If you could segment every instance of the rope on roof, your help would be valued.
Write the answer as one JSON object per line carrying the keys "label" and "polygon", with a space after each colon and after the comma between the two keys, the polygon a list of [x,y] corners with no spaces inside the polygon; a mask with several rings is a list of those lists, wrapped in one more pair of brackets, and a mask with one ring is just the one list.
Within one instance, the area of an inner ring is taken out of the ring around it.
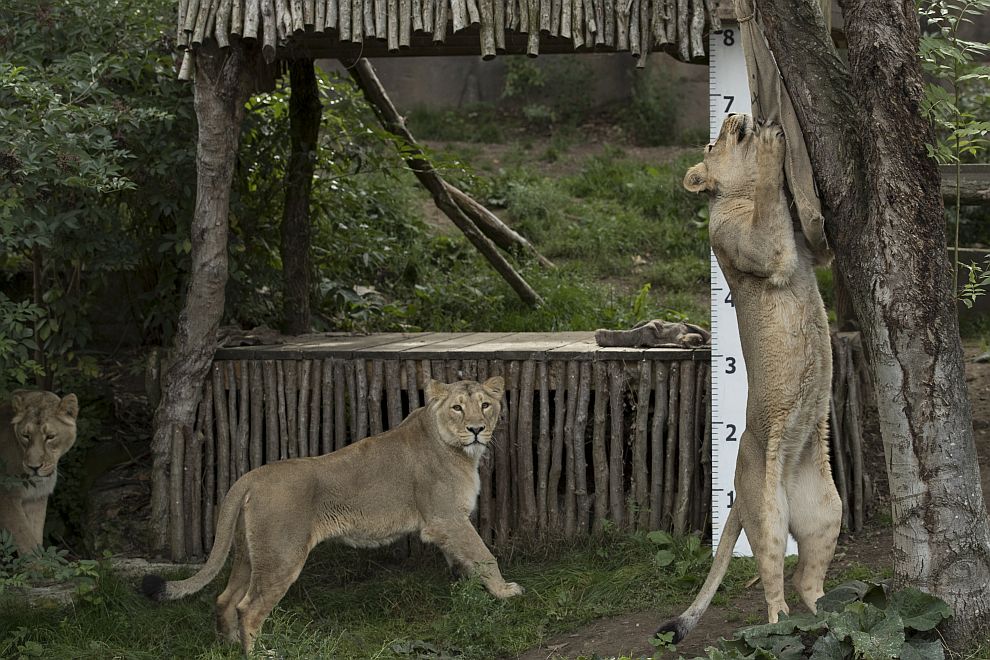
{"label": "rope on roof", "polygon": [[[539,53],[541,34],[572,40],[573,48],[630,51],[643,66],[646,54],[663,47],[685,62],[706,56],[703,36],[707,26],[720,29],[716,6],[719,0],[179,0],[177,44],[190,51],[212,38],[223,49],[235,38],[261,42],[263,55],[269,63],[276,58],[276,50],[293,36],[305,33],[322,33],[341,42],[362,43],[367,37],[386,41],[391,53],[410,46],[412,33],[432,34],[433,43],[443,43],[449,32],[455,33],[472,26],[479,26],[480,52],[486,60],[505,50],[506,29],[528,35],[526,52],[533,57]],[[179,78],[188,78],[192,71],[191,57],[185,57]]]}

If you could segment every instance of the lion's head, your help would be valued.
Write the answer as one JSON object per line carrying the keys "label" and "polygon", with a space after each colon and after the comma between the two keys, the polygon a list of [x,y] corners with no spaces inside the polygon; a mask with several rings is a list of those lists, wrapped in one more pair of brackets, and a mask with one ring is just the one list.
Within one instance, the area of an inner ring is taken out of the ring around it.
{"label": "lion's head", "polygon": [[504,393],[504,378],[497,376],[480,383],[473,381],[463,381],[447,384],[432,380],[427,384],[426,392],[428,404],[432,410],[441,439],[449,445],[462,449],[473,458],[479,459],[489,444],[500,414],[502,397]]}
{"label": "lion's head", "polygon": [[711,194],[732,194],[738,191],[749,194],[754,184],[757,170],[755,138],[763,128],[762,124],[754,121],[749,114],[730,114],[724,121],[716,140],[705,147],[704,161],[690,168],[685,175],[683,185],[689,192],[707,192]]}
{"label": "lion's head", "polygon": [[[19,390],[13,393],[11,401],[13,416],[11,421],[13,433],[22,457],[21,468],[27,477],[48,477],[55,471],[59,459],[76,441],[76,419],[78,415],[78,400],[74,393],[61,398],[51,392]],[[14,465],[7,469],[17,469]]]}

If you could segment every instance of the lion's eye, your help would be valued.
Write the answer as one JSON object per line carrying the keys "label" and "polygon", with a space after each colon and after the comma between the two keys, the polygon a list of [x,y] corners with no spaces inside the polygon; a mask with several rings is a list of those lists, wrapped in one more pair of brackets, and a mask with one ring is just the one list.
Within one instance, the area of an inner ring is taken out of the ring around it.
{"label": "lion's eye", "polygon": [[50,443],[54,441],[57,435],[53,434],[49,434],[51,435],[46,435],[46,441]]}
{"label": "lion's eye", "polygon": [[482,402],[481,407],[482,409],[486,409],[490,407],[490,403],[486,402]]}
{"label": "lion's eye", "polygon": [[461,405],[457,404],[456,404],[451,408],[455,411],[459,412],[463,412],[463,409]]}

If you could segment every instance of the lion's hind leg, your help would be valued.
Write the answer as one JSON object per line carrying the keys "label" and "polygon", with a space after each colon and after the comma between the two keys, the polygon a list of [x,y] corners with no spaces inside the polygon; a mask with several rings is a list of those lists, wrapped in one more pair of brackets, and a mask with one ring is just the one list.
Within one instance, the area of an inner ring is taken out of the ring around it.
{"label": "lion's hind leg", "polygon": [[233,644],[240,644],[240,636],[236,606],[247,592],[250,583],[251,567],[247,550],[245,546],[242,525],[239,523],[235,543],[231,572],[226,588],[217,598],[215,609],[218,630],[222,638]]}
{"label": "lion's hind leg", "polygon": [[743,514],[743,526],[756,560],[767,603],[768,619],[769,623],[777,623],[780,612],[790,613],[785,598],[783,570],[787,536],[788,502],[780,478],[781,468],[775,456],[768,453],[765,463],[761,452],[753,451],[754,439],[748,438],[745,431],[742,441],[737,465],[736,492],[736,506],[740,506]]}
{"label": "lion's hind leg", "polygon": [[812,612],[816,612],[816,602],[823,594],[824,578],[833,556],[841,524],[842,506],[829,469],[826,444],[823,451],[822,442],[827,443],[827,427],[820,423],[818,431],[819,435],[824,434],[824,438],[818,440],[815,447],[809,448],[788,479],[786,486],[790,509],[790,530],[798,542],[799,561],[793,577],[793,583],[803,602]]}

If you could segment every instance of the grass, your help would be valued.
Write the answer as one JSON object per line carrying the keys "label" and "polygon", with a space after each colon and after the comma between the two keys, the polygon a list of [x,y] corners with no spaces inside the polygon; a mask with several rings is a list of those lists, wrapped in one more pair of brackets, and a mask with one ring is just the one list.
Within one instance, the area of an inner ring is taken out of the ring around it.
{"label": "grass", "polygon": [[[419,208],[432,202],[405,176],[374,185],[376,191],[392,185],[391,194],[378,200],[375,222],[334,225],[319,235],[316,245],[336,245],[335,250],[316,249],[324,294],[320,307],[330,329],[369,331],[558,331],[626,328],[652,318],[708,323],[708,245],[704,200],[685,193],[680,182],[689,158],[657,166],[641,163],[614,148],[601,155],[570,159],[565,174],[552,175],[533,163],[540,152],[518,148],[499,151],[496,157],[469,145],[458,145],[457,150],[444,149],[436,161],[449,164],[444,175],[492,208],[501,209],[503,218],[559,266],[549,271],[521,254],[509,259],[546,302],[538,310],[527,307],[458,231],[429,227],[418,215]],[[473,160],[470,170],[459,164]],[[570,149],[561,140],[559,149]]]}
{"label": "grass", "polygon": [[[674,541],[674,551],[679,560],[662,569],[653,562],[657,547],[643,534],[632,535],[611,531],[601,539],[498,554],[504,575],[524,586],[527,593],[504,602],[493,599],[475,580],[453,581],[439,555],[431,551],[421,561],[389,561],[387,551],[360,552],[328,545],[315,549],[302,575],[265,624],[260,644],[268,657],[301,658],[489,658],[510,656],[594,619],[636,610],[668,608],[688,602],[708,568],[681,538]],[[181,601],[157,605],[144,599],[130,583],[105,571],[95,592],[69,610],[26,606],[8,596],[0,604],[0,657],[91,658],[196,658],[213,660],[240,657],[239,650],[218,641],[213,629],[212,604],[223,583],[218,579],[200,593]],[[752,560],[733,561],[724,589],[735,594],[756,570]]]}
{"label": "grass", "polygon": [[[511,151],[501,158],[505,166],[490,177],[474,177],[461,184],[490,206],[505,209],[505,220],[559,266],[557,273],[545,273],[532,264],[522,266],[523,273],[547,300],[547,309],[534,311],[514,309],[514,303],[500,291],[492,297],[505,298],[492,312],[495,323],[485,323],[486,313],[469,317],[472,330],[584,330],[599,327],[623,327],[648,318],[686,318],[706,324],[709,273],[706,207],[704,201],[682,190],[682,174],[694,156],[655,166],[639,162],[612,148],[607,153],[572,162],[572,173],[553,177]],[[446,270],[445,293],[457,295],[459,280],[473,278],[455,266]],[[646,284],[650,291],[640,308],[641,318],[633,318],[626,313]],[[480,278],[491,279],[490,269],[476,261]],[[477,280],[471,284],[477,291],[492,290],[492,286]]]}

